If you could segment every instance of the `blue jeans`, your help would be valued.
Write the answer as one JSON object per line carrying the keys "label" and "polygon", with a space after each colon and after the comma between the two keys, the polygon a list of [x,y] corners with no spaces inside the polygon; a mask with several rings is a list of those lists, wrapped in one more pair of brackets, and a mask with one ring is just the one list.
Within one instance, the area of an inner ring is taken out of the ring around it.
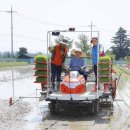
{"label": "blue jeans", "polygon": [[57,81],[60,82],[61,80],[61,78],[62,66],[58,66],[53,64],[51,64],[51,81],[54,82],[55,82],[56,77],[57,79]]}

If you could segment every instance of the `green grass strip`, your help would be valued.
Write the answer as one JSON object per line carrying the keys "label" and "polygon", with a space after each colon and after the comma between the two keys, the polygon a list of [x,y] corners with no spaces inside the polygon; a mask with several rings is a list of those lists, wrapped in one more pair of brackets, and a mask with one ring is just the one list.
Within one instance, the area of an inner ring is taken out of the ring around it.
{"label": "green grass strip", "polygon": [[26,62],[0,62],[0,67],[12,67],[21,66],[28,65],[28,63]]}

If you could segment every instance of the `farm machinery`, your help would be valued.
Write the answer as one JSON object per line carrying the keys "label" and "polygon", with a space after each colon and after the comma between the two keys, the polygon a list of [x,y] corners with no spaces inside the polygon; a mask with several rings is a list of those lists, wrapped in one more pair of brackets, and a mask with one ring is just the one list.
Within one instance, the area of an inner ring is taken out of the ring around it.
{"label": "farm machinery", "polygon": [[[92,113],[97,114],[99,111],[100,106],[108,106],[106,107],[112,106],[116,95],[116,88],[117,82],[116,73],[113,69],[112,64],[110,57],[100,57],[100,53],[99,56],[98,71],[98,75],[96,78],[93,71],[92,70],[93,66],[91,61],[91,57],[84,57],[85,61],[87,62],[85,67],[84,68],[87,72],[88,74],[87,81],[85,81],[84,76],[80,74],[76,71],[71,71],[71,68],[67,68],[68,70],[62,72],[62,80],[60,83],[60,87],[58,91],[54,91],[52,90],[51,71],[51,54],[48,50],[47,54],[47,58],[48,57],[45,62],[43,59],[43,61],[39,63],[44,63],[46,66],[46,68],[40,70],[46,72],[46,77],[45,74],[38,75],[42,78],[46,78],[47,79],[37,82],[42,84],[43,92],[44,93],[46,93],[45,99],[46,101],[50,101],[49,105],[50,113],[53,114],[57,113],[62,110],[65,109],[72,107],[77,108],[75,107],[80,107],[89,108],[89,109]],[[87,35],[92,33],[89,31],[74,31],[70,30],[68,31],[49,31],[47,35],[48,42],[47,47],[48,48],[54,43],[55,39],[61,35],[72,37],[72,39],[77,40],[77,37],[81,34]],[[68,66],[69,62],[70,62],[70,58],[67,57],[65,61],[65,65],[63,66]],[[94,31],[93,33],[99,38],[99,31]],[[72,45],[73,48],[76,45]],[[55,83],[56,85],[56,80]]]}

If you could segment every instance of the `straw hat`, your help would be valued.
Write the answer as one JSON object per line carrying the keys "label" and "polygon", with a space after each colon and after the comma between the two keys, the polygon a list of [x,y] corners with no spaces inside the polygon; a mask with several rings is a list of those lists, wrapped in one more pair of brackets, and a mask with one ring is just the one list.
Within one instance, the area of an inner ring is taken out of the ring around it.
{"label": "straw hat", "polygon": [[78,52],[81,52],[81,57],[86,57],[86,55],[83,51],[82,53],[82,50],[78,48],[76,49],[72,49],[71,51],[71,55],[75,56],[76,54],[75,55],[76,51]]}
{"label": "straw hat", "polygon": [[83,51],[79,48],[75,49],[75,52],[81,52]]}

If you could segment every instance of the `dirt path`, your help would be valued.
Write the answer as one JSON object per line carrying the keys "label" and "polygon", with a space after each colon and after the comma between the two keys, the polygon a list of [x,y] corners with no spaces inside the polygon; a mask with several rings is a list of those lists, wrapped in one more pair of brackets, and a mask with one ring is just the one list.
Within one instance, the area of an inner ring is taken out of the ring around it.
{"label": "dirt path", "polygon": [[24,116],[29,112],[30,112],[31,108],[28,103],[24,102],[19,102],[21,101],[16,102],[14,105],[10,106],[9,105],[8,101],[1,101],[0,104],[0,130],[14,130],[18,129],[19,130],[23,130],[24,128],[24,124],[26,124],[26,120],[24,120]]}

